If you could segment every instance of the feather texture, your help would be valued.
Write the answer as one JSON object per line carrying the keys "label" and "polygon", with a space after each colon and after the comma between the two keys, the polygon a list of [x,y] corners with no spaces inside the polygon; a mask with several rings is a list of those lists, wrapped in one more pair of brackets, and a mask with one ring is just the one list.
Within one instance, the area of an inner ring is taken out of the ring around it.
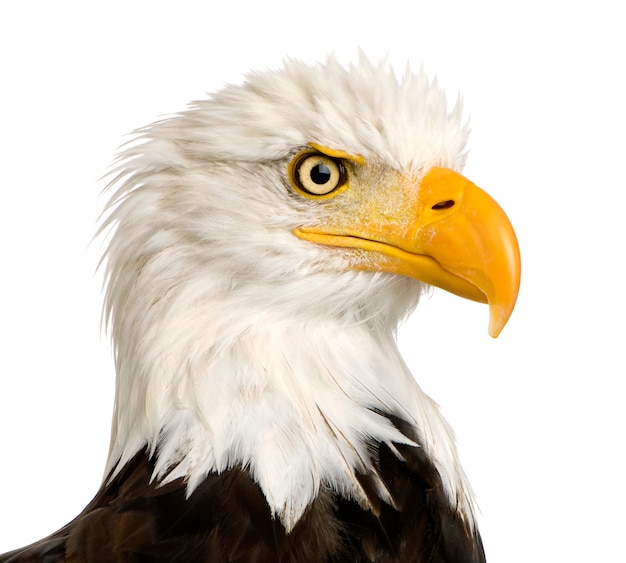
{"label": "feather texture", "polygon": [[[323,486],[292,530],[288,531],[274,518],[262,492],[246,470],[236,466],[219,474],[210,473],[189,497],[182,478],[160,486],[149,481],[155,469],[145,453],[139,453],[101,490],[78,518],[60,531],[30,547],[0,558],[3,563],[23,563],[34,561],[79,563],[88,562],[169,562],[308,563],[350,561],[388,563],[399,561],[410,563],[484,563],[484,555],[480,539],[447,503],[437,471],[421,448],[399,444],[393,450],[381,444],[369,443],[377,474],[390,492],[390,502],[381,502],[373,492],[374,510],[365,509],[356,502],[341,496],[330,486]],[[367,491],[371,474],[360,474],[359,478]],[[394,418],[390,423],[406,426],[403,421]]]}
{"label": "feather texture", "polygon": [[[475,562],[484,560],[475,522],[472,494],[458,460],[452,432],[433,401],[418,387],[401,358],[394,339],[397,325],[415,307],[425,287],[418,281],[390,274],[355,271],[350,267],[364,257],[356,250],[325,248],[294,237],[293,228],[316,222],[329,208],[295,194],[285,174],[290,158],[311,143],[337,148],[366,158],[373,178],[402,172],[418,179],[433,165],[462,169],[467,132],[458,103],[451,110],[441,90],[422,74],[407,73],[400,81],[386,62],[376,66],[364,59],[346,70],[331,58],[324,65],[308,66],[290,60],[282,70],[251,74],[243,85],[230,86],[181,113],[141,130],[120,156],[111,181],[112,196],[102,229],[110,239],[104,259],[107,280],[104,315],[114,343],[117,383],[107,478],[95,499],[73,523],[30,550],[0,561],[444,561]],[[393,197],[379,191],[375,198]]]}

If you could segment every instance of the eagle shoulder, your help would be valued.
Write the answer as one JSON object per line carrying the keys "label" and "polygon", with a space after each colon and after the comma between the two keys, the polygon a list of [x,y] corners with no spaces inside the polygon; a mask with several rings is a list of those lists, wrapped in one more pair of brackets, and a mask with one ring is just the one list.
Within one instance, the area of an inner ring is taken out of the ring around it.
{"label": "eagle shoulder", "polygon": [[[234,467],[220,473],[211,472],[189,496],[183,478],[163,484],[153,481],[154,461],[146,452],[140,452],[111,480],[105,483],[92,501],[78,517],[64,528],[31,546],[0,557],[0,563],[164,562],[313,563],[350,561],[376,563],[484,563],[485,558],[480,535],[468,525],[447,499],[437,470],[422,447],[404,444],[389,445],[373,442],[368,445],[375,469],[390,494],[390,503],[380,499],[372,475],[356,475],[370,501],[370,510],[353,501],[324,486],[290,533],[274,515],[261,490],[244,467]],[[386,415],[403,433],[411,433],[410,426],[394,416]]]}

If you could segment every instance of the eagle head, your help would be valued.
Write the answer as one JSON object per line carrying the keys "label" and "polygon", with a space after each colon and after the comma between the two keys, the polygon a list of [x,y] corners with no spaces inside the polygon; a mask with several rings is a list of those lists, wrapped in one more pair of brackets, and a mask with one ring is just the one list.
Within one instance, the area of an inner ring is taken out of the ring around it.
{"label": "eagle head", "polygon": [[[381,444],[397,452],[400,445],[423,448],[439,475],[445,496],[471,528],[473,524],[472,494],[459,464],[451,432],[434,402],[419,389],[398,353],[394,335],[398,322],[415,307],[424,288],[432,284],[490,306],[490,335],[497,336],[511,315],[519,286],[519,253],[511,225],[496,201],[462,175],[468,131],[459,103],[450,108],[443,92],[421,72],[398,77],[387,63],[373,64],[364,59],[347,69],[333,59],[311,67],[291,60],[280,70],[251,73],[242,84],[229,86],[181,112],[140,130],[120,155],[111,184],[114,191],[103,228],[107,231],[105,315],[113,338],[117,375],[116,401],[108,469],[113,478],[142,447],[156,460],[153,478],[161,484],[183,478],[190,496],[207,475],[234,467],[246,468],[265,496],[273,514],[291,531],[321,490],[328,488],[374,511],[371,489],[386,503],[396,502],[371,453]],[[371,475],[372,488],[365,487],[361,475]]]}

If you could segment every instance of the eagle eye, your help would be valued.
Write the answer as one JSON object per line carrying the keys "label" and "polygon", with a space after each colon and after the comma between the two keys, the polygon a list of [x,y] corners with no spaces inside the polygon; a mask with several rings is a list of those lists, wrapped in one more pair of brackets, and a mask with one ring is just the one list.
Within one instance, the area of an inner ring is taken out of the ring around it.
{"label": "eagle eye", "polygon": [[304,152],[294,158],[289,167],[291,179],[296,188],[308,195],[317,196],[322,196],[329,195],[346,182],[346,170],[344,165],[340,159],[333,158],[324,154],[316,152]]}

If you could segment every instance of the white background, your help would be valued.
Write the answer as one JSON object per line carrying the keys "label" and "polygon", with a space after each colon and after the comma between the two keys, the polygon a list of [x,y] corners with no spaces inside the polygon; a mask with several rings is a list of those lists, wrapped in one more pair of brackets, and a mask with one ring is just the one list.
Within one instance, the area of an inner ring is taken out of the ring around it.
{"label": "white background", "polygon": [[359,46],[374,60],[388,54],[401,72],[407,61],[438,76],[453,98],[461,91],[473,129],[466,175],[493,195],[508,213],[518,233],[523,259],[522,287],[516,311],[499,339],[487,337],[487,308],[436,291],[401,330],[400,341],[408,362],[423,387],[438,401],[457,432],[463,460],[479,501],[481,527],[490,563],[626,561],[623,537],[626,465],[624,458],[624,316],[626,309],[623,286],[626,45],[621,6],[615,1],[435,2],[236,2],[75,2],[5,2],[0,9],[0,297],[0,553],[47,535],[76,515],[98,489],[107,452],[114,377],[108,344],[99,331],[101,277],[94,275],[100,248],[90,242],[103,201],[99,180],[125,134],[229,82],[238,82],[249,68],[276,67],[287,54],[312,62],[334,50],[343,61],[355,60]]}

